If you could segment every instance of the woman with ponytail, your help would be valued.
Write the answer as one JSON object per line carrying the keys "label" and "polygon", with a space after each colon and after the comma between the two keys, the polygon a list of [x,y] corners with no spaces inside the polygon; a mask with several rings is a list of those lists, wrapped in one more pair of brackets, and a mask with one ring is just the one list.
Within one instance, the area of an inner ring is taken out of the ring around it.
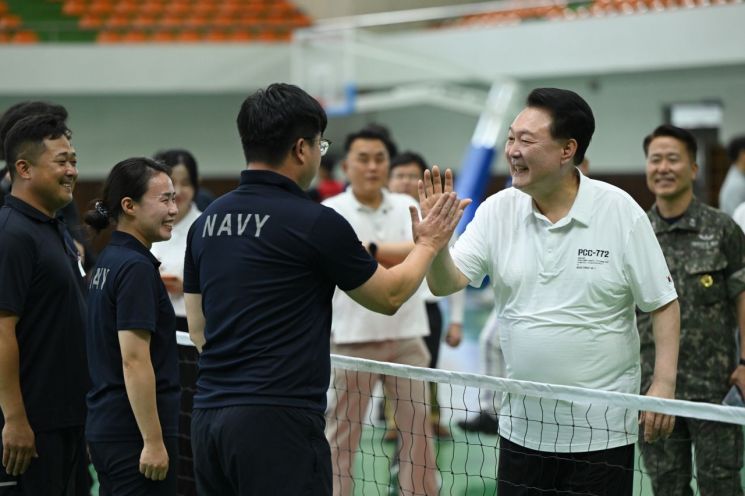
{"label": "woman with ponytail", "polygon": [[98,474],[102,494],[175,495],[179,401],[180,397],[174,311],[159,273],[159,263],[150,251],[152,244],[170,239],[177,212],[174,189],[167,166],[147,158],[131,158],[116,164],[105,182],[102,197],[85,216],[85,222],[98,232],[112,223],[115,227],[110,243],[100,255],[91,275],[88,298],[88,361],[93,386],[87,397],[88,412],[86,434],[92,461]]}

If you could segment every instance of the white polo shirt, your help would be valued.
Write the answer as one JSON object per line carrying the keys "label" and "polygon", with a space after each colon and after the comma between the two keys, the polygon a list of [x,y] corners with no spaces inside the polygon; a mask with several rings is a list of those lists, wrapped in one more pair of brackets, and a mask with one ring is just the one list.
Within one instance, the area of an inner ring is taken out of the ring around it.
{"label": "white polo shirt", "polygon": [[[663,255],[647,216],[629,195],[614,186],[580,175],[579,190],[571,211],[554,225],[535,208],[531,197],[512,187],[495,194],[483,203],[451,252],[455,265],[477,287],[486,275],[490,275],[508,378],[638,394],[640,386],[640,347],[635,315],[635,305],[646,313],[655,310],[678,298]],[[500,434],[513,442],[536,450],[560,452],[592,451],[633,444],[637,436],[637,414],[622,409],[558,402],[518,397],[505,395],[500,416]]]}
{"label": "white polo shirt", "polygon": [[[425,306],[421,289],[401,307],[395,315],[388,316],[373,312],[361,306],[337,288],[333,298],[332,341],[337,344],[355,343],[427,336],[429,331]],[[345,192],[325,200],[323,204],[335,210],[349,222],[360,240],[379,243],[412,241],[411,220],[409,205],[417,206],[416,202],[408,195],[383,191],[383,199],[381,204],[376,210],[359,203],[349,186]]]}
{"label": "white polo shirt", "polygon": [[[188,231],[192,224],[201,214],[196,205],[192,203],[189,211],[182,219],[179,223],[174,225],[170,239],[166,241],[154,243],[151,248],[151,252],[161,263],[159,268],[161,273],[175,275],[183,279],[184,265],[184,260]],[[186,317],[185,305],[183,295],[175,296],[169,293],[170,298],[176,315],[182,317]],[[186,329],[179,329],[185,332]]]}

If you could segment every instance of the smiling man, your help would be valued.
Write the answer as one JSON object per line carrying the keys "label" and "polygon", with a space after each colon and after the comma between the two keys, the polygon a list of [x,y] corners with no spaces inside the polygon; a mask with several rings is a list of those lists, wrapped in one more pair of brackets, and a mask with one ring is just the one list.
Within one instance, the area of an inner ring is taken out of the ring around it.
{"label": "smiling man", "polygon": [[[674,398],[679,324],[677,296],[661,250],[645,214],[627,193],[607,184],[587,178],[577,171],[594,131],[594,117],[588,104],[576,93],[563,89],[542,88],[531,91],[525,108],[511,124],[505,151],[514,184],[484,201],[451,252],[446,246],[438,254],[427,277],[430,288],[436,296],[450,294],[470,284],[479,286],[487,274],[491,281],[508,378],[638,394],[640,386],[639,338],[635,323],[635,305],[652,314],[657,350],[654,381],[647,394],[667,398]],[[634,445],[637,435],[637,417],[627,410],[543,400],[511,394],[503,398],[500,416],[500,448],[498,486],[499,496],[536,494],[537,490],[588,494],[631,495],[633,483]],[[668,435],[673,428],[673,418],[646,412],[642,416],[648,441]],[[435,168],[419,192],[423,213],[441,196],[439,171]]]}
{"label": "smiling man", "polygon": [[55,216],[56,211],[71,202],[77,175],[76,154],[69,140],[69,131],[62,120],[52,114],[26,116],[13,126],[5,139],[5,152],[13,183],[12,191],[0,211],[0,405],[2,411],[2,468],[0,472],[0,494],[45,495],[64,496],[73,484],[73,472],[79,459],[84,456],[83,426],[85,419],[85,395],[88,384],[84,338],[84,300],[81,292],[78,253],[65,227]]}
{"label": "smiling man", "polygon": [[[694,197],[693,186],[698,170],[695,139],[689,131],[669,125],[661,125],[645,138],[643,145],[646,158],[647,185],[656,198],[655,206],[647,213],[664,253],[679,294],[681,305],[681,335],[676,397],[685,400],[720,403],[733,383],[745,393],[745,347],[737,361],[734,329],[739,327],[741,342],[745,342],[745,235],[730,217],[721,211],[703,204]],[[655,494],[674,495],[689,494],[692,474],[692,446],[695,452],[697,480],[701,494],[742,495],[739,472],[743,464],[743,438],[739,426],[684,418],[679,418],[669,439],[655,444],[641,443],[645,465],[651,477]],[[641,341],[643,388],[651,384],[655,357],[649,315],[641,315],[638,322]]]}

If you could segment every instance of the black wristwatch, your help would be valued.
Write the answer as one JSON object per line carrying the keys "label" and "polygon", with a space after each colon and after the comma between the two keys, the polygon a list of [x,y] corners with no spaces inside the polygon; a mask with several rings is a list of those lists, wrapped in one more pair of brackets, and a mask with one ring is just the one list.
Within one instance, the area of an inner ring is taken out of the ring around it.
{"label": "black wristwatch", "polygon": [[376,259],[376,255],[378,250],[378,246],[375,242],[371,241],[368,245],[368,250],[371,256],[375,259]]}

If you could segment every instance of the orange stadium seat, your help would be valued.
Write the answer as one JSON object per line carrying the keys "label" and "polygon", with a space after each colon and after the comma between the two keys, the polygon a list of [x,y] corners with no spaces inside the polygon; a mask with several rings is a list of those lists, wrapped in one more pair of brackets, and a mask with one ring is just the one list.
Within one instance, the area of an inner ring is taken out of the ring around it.
{"label": "orange stadium seat", "polygon": [[191,30],[186,30],[181,32],[176,35],[176,41],[184,43],[195,43],[201,41],[201,37],[199,33],[195,31]]}
{"label": "orange stadium seat", "polygon": [[147,36],[144,32],[139,30],[134,30],[136,31],[131,31],[127,32],[122,36],[121,41],[124,43],[142,43],[147,41]]}
{"label": "orange stadium seat", "polygon": [[102,16],[110,14],[114,11],[115,3],[111,0],[95,0],[89,4],[85,12],[94,15]]}
{"label": "orange stadium seat", "polygon": [[229,41],[230,38],[226,32],[221,30],[211,30],[203,37],[204,41],[213,42],[223,43]]}
{"label": "orange stadium seat", "polygon": [[100,28],[103,24],[103,19],[97,15],[85,14],[78,22],[78,26],[82,29],[96,29]]}
{"label": "orange stadium seat", "polygon": [[96,41],[99,43],[117,43],[121,42],[121,35],[114,31],[102,31],[97,34]]}
{"label": "orange stadium seat", "polygon": [[87,13],[88,6],[85,2],[77,1],[66,1],[62,8],[62,12],[67,15],[72,16],[81,16]]}
{"label": "orange stadium seat", "polygon": [[39,40],[38,36],[35,32],[26,30],[22,30],[17,32],[11,36],[11,43],[20,44],[30,44],[37,43]]}
{"label": "orange stadium seat", "polygon": [[8,14],[0,17],[0,29],[16,28],[21,26],[22,22],[20,17],[12,14]]}
{"label": "orange stadium seat", "polygon": [[150,41],[157,43],[171,43],[177,40],[174,35],[171,31],[163,30],[156,31],[150,36]]}

